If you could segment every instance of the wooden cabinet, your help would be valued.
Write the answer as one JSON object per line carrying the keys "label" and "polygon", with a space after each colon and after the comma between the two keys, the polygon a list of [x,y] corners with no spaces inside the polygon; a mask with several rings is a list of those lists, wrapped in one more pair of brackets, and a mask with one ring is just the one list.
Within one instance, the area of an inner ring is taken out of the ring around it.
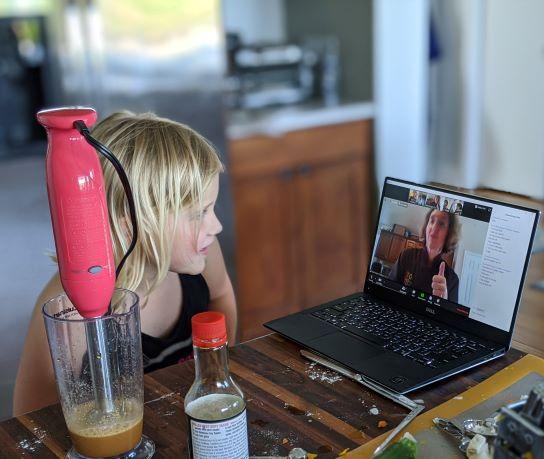
{"label": "wooden cabinet", "polygon": [[230,142],[230,170],[234,198],[236,235],[237,293],[241,339],[246,340],[266,333],[263,322],[351,293],[362,287],[369,254],[370,204],[370,179],[371,121],[363,121],[292,132],[280,137],[253,137]]}
{"label": "wooden cabinet", "polygon": [[297,305],[296,281],[292,274],[295,270],[295,248],[293,243],[294,221],[293,183],[280,176],[267,176],[259,179],[243,181],[237,185],[234,194],[236,210],[236,235],[237,295],[239,315],[240,339],[246,340],[264,333],[261,324],[272,318],[275,311],[284,311],[287,305]]}
{"label": "wooden cabinet", "polygon": [[382,230],[380,233],[378,240],[378,244],[375,256],[382,261],[392,264],[396,262],[399,256],[404,249],[413,248],[415,249],[423,247],[423,242],[416,240],[407,238],[403,235],[396,234],[390,231]]}
{"label": "wooden cabinet", "polygon": [[369,238],[366,229],[369,218],[367,193],[363,192],[364,186],[369,187],[369,181],[365,179],[365,160],[345,160],[338,163],[319,166],[302,173],[296,181],[296,191],[298,199],[300,235],[302,239],[299,245],[301,260],[299,271],[301,275],[300,283],[303,289],[301,300],[302,307],[306,308],[355,291],[363,285],[362,275],[368,260],[368,248]]}
{"label": "wooden cabinet", "polygon": [[388,257],[388,261],[395,262],[398,258],[400,254],[406,247],[407,240],[404,236],[400,236],[394,233],[391,243]]}
{"label": "wooden cabinet", "polygon": [[386,231],[381,231],[379,236],[378,243],[375,253],[375,257],[381,260],[389,260],[389,254],[390,250],[391,242],[393,238],[393,233]]}

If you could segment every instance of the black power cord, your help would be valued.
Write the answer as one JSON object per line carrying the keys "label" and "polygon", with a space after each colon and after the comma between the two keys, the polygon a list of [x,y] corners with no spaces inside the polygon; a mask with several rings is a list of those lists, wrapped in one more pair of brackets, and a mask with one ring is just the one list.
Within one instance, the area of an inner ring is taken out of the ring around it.
{"label": "black power cord", "polygon": [[83,135],[87,142],[93,146],[96,150],[99,153],[107,159],[114,167],[121,181],[127,198],[132,226],[132,237],[131,244],[116,268],[116,278],[118,278],[127,258],[135,248],[138,236],[138,230],[134,200],[130,184],[127,176],[120,162],[110,150],[91,135],[89,129],[83,121],[79,120],[73,123],[74,128]]}

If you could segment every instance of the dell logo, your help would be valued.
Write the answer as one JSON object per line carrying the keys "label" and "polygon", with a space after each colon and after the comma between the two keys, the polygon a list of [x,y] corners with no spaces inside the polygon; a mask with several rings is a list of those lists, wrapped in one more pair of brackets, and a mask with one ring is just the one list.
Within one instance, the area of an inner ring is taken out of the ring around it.
{"label": "dell logo", "polygon": [[427,307],[425,308],[426,312],[427,312],[431,314],[435,315],[435,313],[436,313],[434,309],[429,307]]}

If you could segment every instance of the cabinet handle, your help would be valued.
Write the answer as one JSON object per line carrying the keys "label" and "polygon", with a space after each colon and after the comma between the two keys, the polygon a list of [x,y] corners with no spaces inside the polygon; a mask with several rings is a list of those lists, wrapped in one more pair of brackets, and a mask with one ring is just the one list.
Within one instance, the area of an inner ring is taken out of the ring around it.
{"label": "cabinet handle", "polygon": [[294,175],[294,171],[291,169],[284,169],[279,174],[281,179],[285,181],[291,181]]}
{"label": "cabinet handle", "polygon": [[311,172],[312,168],[310,165],[306,164],[303,165],[298,168],[298,173],[303,176],[307,175]]}

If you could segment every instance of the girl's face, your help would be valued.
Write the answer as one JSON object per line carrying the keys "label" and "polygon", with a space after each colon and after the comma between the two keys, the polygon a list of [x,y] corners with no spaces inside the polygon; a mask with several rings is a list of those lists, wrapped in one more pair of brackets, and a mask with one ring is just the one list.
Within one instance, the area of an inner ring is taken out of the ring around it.
{"label": "girl's face", "polygon": [[175,229],[170,266],[170,271],[178,273],[189,274],[199,274],[203,272],[208,251],[208,247],[213,243],[217,234],[221,232],[222,226],[215,214],[214,210],[214,206],[217,199],[219,187],[219,180],[217,175],[205,191],[203,198],[203,209],[191,208],[182,211],[178,218],[177,225]]}

